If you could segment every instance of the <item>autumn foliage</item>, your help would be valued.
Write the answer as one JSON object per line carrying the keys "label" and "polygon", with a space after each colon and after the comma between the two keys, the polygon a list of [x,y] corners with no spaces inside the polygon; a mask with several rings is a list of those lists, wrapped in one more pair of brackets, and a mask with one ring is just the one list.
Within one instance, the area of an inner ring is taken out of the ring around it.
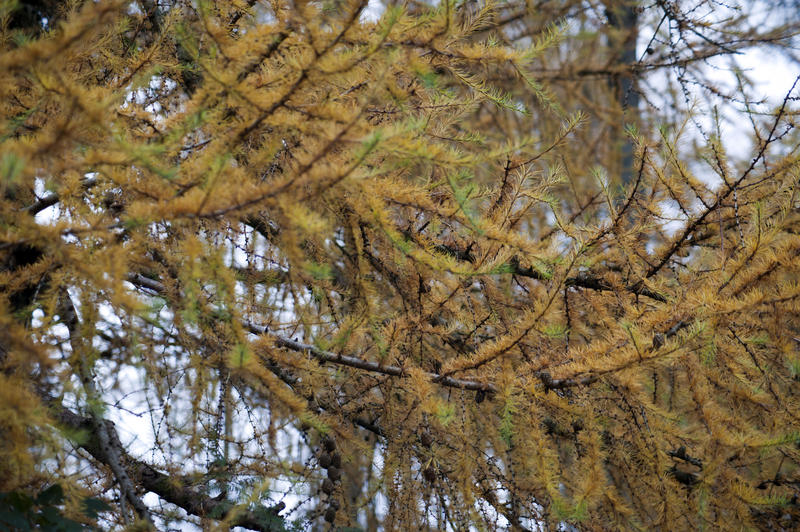
{"label": "autumn foliage", "polygon": [[[347,527],[389,530],[556,529],[567,524],[581,530],[791,529],[800,525],[797,491],[800,484],[800,224],[796,119],[800,87],[790,86],[776,108],[751,108],[744,75],[729,102],[739,109],[753,150],[730,153],[720,115],[687,104],[685,80],[665,81],[664,108],[647,98],[647,84],[674,67],[690,74],[700,60],[796,32],[786,25],[755,34],[744,15],[716,34],[671,1],[640,8],[629,2],[435,2],[370,6],[364,1],[0,3],[0,492],[35,495],[58,483],[64,491],[63,518],[99,527],[239,526],[259,530]],[[636,33],[654,19],[648,53],[636,52]],[[668,41],[660,17],[681,37]],[[98,501],[93,514],[80,511],[84,501]]]}

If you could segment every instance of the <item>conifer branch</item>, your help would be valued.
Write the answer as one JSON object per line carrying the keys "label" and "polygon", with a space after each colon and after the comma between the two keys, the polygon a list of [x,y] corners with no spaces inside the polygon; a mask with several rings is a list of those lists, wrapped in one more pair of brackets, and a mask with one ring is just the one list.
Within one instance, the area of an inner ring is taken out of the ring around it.
{"label": "conifer branch", "polygon": [[[727,183],[724,192],[718,195],[715,201],[710,205],[698,216],[687,225],[678,237],[673,239],[673,243],[661,256],[658,262],[649,269],[643,278],[648,279],[657,274],[669,261],[678,250],[688,241],[688,237],[694,233],[711,213],[721,206],[722,202],[734,193],[737,188],[741,186],[755,168],[758,163],[764,156],[769,146],[781,137],[776,135],[778,126],[785,115],[788,103],[795,97],[791,96],[800,80],[798,75],[784,98],[781,106],[776,113],[767,138],[761,143],[758,153],[754,156],[746,170],[732,183]],[[640,281],[637,286],[641,285]]]}
{"label": "conifer branch", "polygon": [[237,506],[229,501],[218,501],[190,487],[177,476],[164,474],[150,465],[127,454],[121,444],[113,421],[101,420],[102,425],[109,436],[109,443],[105,444],[99,433],[96,425],[91,418],[81,416],[58,404],[53,403],[51,407],[58,422],[72,431],[79,431],[89,436],[77,444],[96,460],[110,467],[116,459],[109,455],[109,450],[114,449],[118,455],[119,462],[125,466],[126,474],[134,484],[156,494],[162,499],[183,509],[188,513],[202,518],[227,519],[229,515],[234,514],[227,523],[231,526],[239,526],[253,530],[268,532],[284,532],[283,519],[277,514],[285,507],[282,503],[258,513]]}
{"label": "conifer branch", "polygon": [[[259,336],[266,335],[273,338],[276,346],[311,355],[322,362],[326,362],[396,377],[406,377],[406,370],[400,366],[388,365],[352,356],[339,354],[320,349],[312,345],[302,343],[274,333],[267,328],[248,321],[243,321],[242,325],[251,333]],[[475,391],[496,392],[497,388],[493,384],[454,378],[434,373],[428,373],[428,378],[433,382],[443,386]],[[130,274],[127,279],[129,282],[163,295],[165,291],[163,284],[158,281],[139,274]]]}
{"label": "conifer branch", "polygon": [[[252,333],[258,335],[267,335],[273,338],[276,346],[285,348],[295,351],[309,354],[321,361],[337,364],[396,377],[403,377],[407,375],[406,370],[400,366],[388,365],[352,356],[339,354],[323,350],[309,344],[305,344],[270,332],[268,328],[247,322],[244,322],[245,327]],[[447,387],[458,388],[467,390],[489,392],[496,392],[497,388],[493,384],[455,378],[434,373],[428,371],[427,376],[431,382]]]}
{"label": "conifer branch", "polygon": [[[55,0],[18,1],[0,17],[0,189],[0,482],[33,497],[41,478],[52,478],[70,492],[99,496],[109,486],[120,498],[102,523],[152,519],[151,526],[223,518],[222,526],[336,528],[367,519],[368,528],[645,528],[681,527],[788,528],[797,522],[797,407],[800,251],[795,115],[800,77],[767,116],[756,103],[753,78],[735,71],[728,87],[706,73],[703,58],[734,55],[760,44],[784,48],[800,26],[800,17],[765,23],[741,0],[728,7],[706,0],[697,9],[659,0],[653,9],[609,0],[541,2],[531,11],[522,1],[389,4],[376,21],[366,0],[335,2],[89,2],[70,12]],[[115,407],[142,416],[159,464],[137,458],[99,406],[116,402]],[[719,118],[732,112],[748,127],[755,149],[746,155],[723,136]],[[267,491],[294,505],[288,518],[244,499]],[[704,108],[690,106],[695,88],[712,99],[714,137],[705,131]],[[59,422],[75,445],[41,435]],[[0,493],[0,528],[6,525],[8,499]],[[148,490],[178,511],[161,513]],[[568,22],[576,17],[598,31],[587,34]],[[569,119],[565,109],[582,109],[587,120]],[[206,475],[184,469],[207,459]],[[93,525],[92,511],[76,518]]]}
{"label": "conifer branch", "polygon": [[[51,193],[22,209],[32,215],[35,215],[48,208],[60,202],[60,195],[57,193]],[[86,177],[82,179],[82,187],[87,190],[96,185],[98,180],[94,177]]]}
{"label": "conifer branch", "polygon": [[[564,279],[564,286],[588,289],[599,291],[615,291],[616,287],[606,281],[601,277],[585,272]],[[519,258],[515,256],[510,259],[509,263],[512,268],[511,274],[518,275],[541,281],[549,280],[545,274],[531,266],[521,267]],[[476,258],[468,251],[444,244],[439,243],[435,245],[435,249],[462,261],[473,263]],[[665,296],[648,288],[640,283],[625,286],[625,290],[634,294],[644,296],[660,302],[668,301]]]}

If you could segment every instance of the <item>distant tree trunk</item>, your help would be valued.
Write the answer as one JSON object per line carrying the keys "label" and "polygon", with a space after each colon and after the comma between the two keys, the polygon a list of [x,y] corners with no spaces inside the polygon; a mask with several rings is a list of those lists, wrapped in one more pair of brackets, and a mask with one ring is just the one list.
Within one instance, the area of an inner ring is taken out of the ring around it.
{"label": "distant tree trunk", "polygon": [[616,56],[611,66],[625,67],[625,72],[614,76],[611,81],[616,97],[622,112],[620,122],[614,125],[613,130],[614,145],[619,147],[619,155],[617,168],[620,178],[620,183],[623,187],[632,182],[634,171],[634,160],[633,145],[625,133],[625,124],[634,122],[638,111],[639,99],[639,94],[635,86],[635,80],[632,68],[637,60],[636,46],[638,35],[638,16],[639,8],[637,0],[625,0],[621,1],[607,0],[606,5],[606,14],[610,28],[610,46]]}

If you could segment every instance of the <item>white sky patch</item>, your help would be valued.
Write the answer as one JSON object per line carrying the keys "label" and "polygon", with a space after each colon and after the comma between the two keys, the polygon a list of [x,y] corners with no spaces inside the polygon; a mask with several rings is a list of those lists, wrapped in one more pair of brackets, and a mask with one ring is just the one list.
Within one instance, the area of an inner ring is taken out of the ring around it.
{"label": "white sky patch", "polygon": [[[740,71],[746,82],[747,96],[752,103],[749,112],[753,114],[757,125],[761,126],[780,105],[800,70],[775,46],[765,43],[733,55],[727,54],[709,58],[700,64],[705,81],[723,94],[734,96],[735,101],[726,101],[710,92],[707,87],[689,82],[685,86],[690,100],[684,104],[692,114],[692,120],[685,132],[686,139],[705,144],[702,134],[719,134],[726,153],[732,164],[749,162],[757,150],[753,126],[747,114],[748,110],[741,100],[736,71]],[[688,110],[669,111],[669,101],[660,95],[669,93],[668,88],[677,86],[675,69],[661,69],[647,73],[641,84],[646,100],[651,100],[664,113],[677,120]],[[772,3],[755,0],[751,2],[734,2],[733,6],[742,5],[752,13],[750,23],[769,27],[782,24],[780,9],[772,9]],[[730,17],[738,16],[739,12],[723,3],[714,3],[713,9],[693,14],[712,29]],[[712,188],[718,187],[722,182],[709,165],[692,166],[697,178],[704,181]],[[655,21],[646,19],[647,25],[642,25],[637,45],[637,57],[641,57],[653,35]],[[659,30],[659,39],[665,39],[667,26],[665,22]],[[714,120],[715,109],[719,114],[719,132]],[[686,76],[690,82],[694,76],[690,71]],[[655,43],[654,49],[664,47],[662,43]],[[702,127],[702,133],[694,125]],[[651,59],[645,54],[644,61]],[[642,101],[643,108],[649,104]]]}
{"label": "white sky patch", "polygon": [[369,0],[368,4],[362,13],[359,20],[363,23],[373,22],[377,22],[381,17],[385,11],[385,7],[383,3],[379,0]]}
{"label": "white sky patch", "polygon": [[686,217],[682,212],[674,200],[664,200],[658,204],[659,209],[661,212],[664,219],[662,220],[661,229],[663,230],[667,237],[671,238],[686,224]]}

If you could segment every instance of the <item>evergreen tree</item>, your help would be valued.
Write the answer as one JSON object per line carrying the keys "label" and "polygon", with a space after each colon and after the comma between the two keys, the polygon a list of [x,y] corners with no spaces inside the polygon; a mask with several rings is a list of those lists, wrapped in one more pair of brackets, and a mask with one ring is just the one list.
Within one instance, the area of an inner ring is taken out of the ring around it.
{"label": "evergreen tree", "polygon": [[[370,4],[363,0],[0,2],[0,526],[38,526],[163,529],[189,522],[208,528],[418,530],[790,529],[800,527],[800,407],[797,382],[800,377],[800,217],[798,191],[797,78],[774,109],[758,100],[755,82],[733,64],[728,86],[711,69],[754,47],[792,55],[798,20],[759,18],[759,3],[591,1],[455,1]],[[731,119],[739,144],[728,141]]]}

